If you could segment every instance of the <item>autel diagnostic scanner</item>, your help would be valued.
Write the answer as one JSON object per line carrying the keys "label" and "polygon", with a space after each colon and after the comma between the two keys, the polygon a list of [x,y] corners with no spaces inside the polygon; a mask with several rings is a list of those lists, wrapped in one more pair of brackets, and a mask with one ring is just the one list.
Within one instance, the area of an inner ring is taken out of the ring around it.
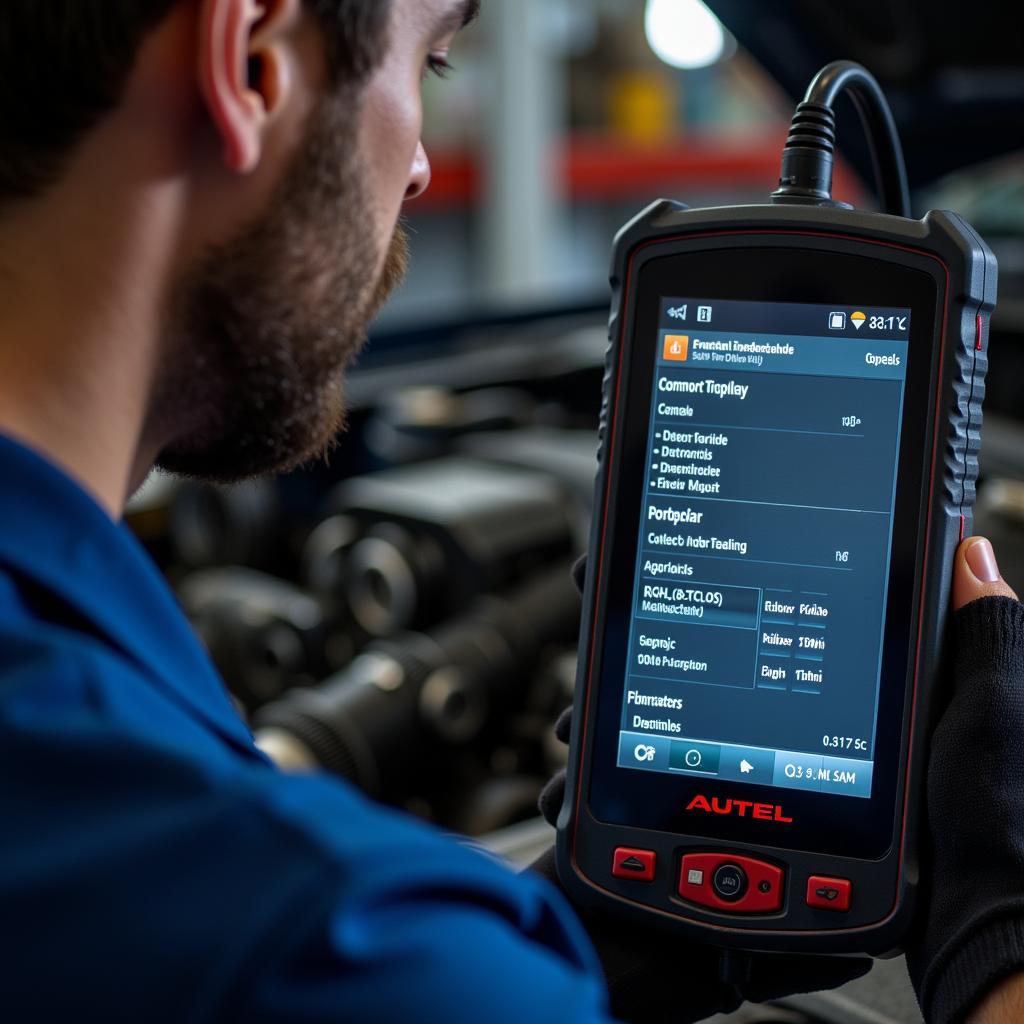
{"label": "autel diagnostic scanner", "polygon": [[[890,951],[906,927],[919,874],[918,845],[931,706],[943,666],[943,642],[954,547],[971,529],[989,320],[996,294],[996,261],[980,237],[956,214],[941,211],[910,220],[906,176],[893,118],[876,81],[857,64],[839,61],[818,74],[796,111],[771,205],[700,209],[660,200],[627,225],[617,237],[601,454],[566,797],[559,821],[558,874],[577,901],[731,948],[841,953]],[[864,213],[831,199],[836,97],[848,89],[872,142],[885,213]]]}

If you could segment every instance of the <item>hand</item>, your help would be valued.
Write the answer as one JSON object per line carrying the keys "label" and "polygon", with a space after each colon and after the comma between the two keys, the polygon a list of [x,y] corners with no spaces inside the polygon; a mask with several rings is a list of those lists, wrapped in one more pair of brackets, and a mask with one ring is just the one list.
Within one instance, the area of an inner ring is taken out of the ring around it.
{"label": "hand", "polygon": [[959,547],[954,568],[952,637],[954,691],[933,736],[927,786],[927,803],[931,849],[923,864],[922,915],[917,939],[908,945],[908,963],[925,1019],[938,1024],[962,1020],[997,984],[1024,968],[1024,607],[1001,577],[991,545],[984,538],[970,538]]}
{"label": "hand", "polygon": [[[792,994],[833,988],[866,974],[872,963],[867,957],[845,958],[767,954],[731,954],[711,946],[681,941],[653,929],[649,934],[640,934],[611,917],[587,911],[578,912],[601,959],[609,989],[613,1013],[622,1021],[650,1024],[699,1020],[713,1013],[733,1010],[743,1001],[761,1002]],[[561,771],[548,783],[540,797],[540,810],[547,821],[554,826],[564,797],[565,773]],[[549,851],[532,866],[558,885],[553,852]],[[557,738],[567,744],[569,739],[571,708],[561,715],[555,728]],[[579,561],[573,571],[578,587],[582,590],[585,560]]]}

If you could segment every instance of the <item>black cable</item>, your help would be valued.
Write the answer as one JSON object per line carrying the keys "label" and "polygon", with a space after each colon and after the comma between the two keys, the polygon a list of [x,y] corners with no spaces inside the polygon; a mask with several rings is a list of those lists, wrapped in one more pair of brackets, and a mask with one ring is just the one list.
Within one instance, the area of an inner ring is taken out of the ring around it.
{"label": "black cable", "polygon": [[772,196],[773,202],[790,203],[836,204],[831,195],[835,142],[835,101],[842,92],[848,93],[863,124],[872,158],[881,205],[885,212],[904,217],[911,216],[908,185],[901,143],[890,107],[876,79],[862,65],[849,61],[837,61],[826,66],[815,76],[794,115],[783,156],[779,188]]}
{"label": "black cable", "polygon": [[[848,92],[861,119],[871,151],[880,198],[884,211],[903,217],[911,217],[908,183],[901,142],[891,110],[883,92],[876,79],[862,65],[849,61],[836,61],[822,69],[809,86],[806,99],[832,107],[841,92]],[[886,144],[880,153],[879,142]]]}

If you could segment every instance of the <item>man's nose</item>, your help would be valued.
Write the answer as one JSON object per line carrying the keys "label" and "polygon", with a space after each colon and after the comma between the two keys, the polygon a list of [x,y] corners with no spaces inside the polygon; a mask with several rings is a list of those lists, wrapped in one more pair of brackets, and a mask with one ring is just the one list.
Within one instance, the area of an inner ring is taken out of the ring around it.
{"label": "man's nose", "polygon": [[431,177],[431,167],[424,147],[421,140],[417,147],[410,173],[410,180],[405,195],[405,200],[409,201],[418,197],[424,193],[430,185]]}

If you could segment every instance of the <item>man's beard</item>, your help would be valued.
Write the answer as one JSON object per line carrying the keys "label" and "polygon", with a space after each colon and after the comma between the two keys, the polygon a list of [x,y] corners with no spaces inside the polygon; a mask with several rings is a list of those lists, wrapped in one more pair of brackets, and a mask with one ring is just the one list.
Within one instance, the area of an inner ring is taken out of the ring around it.
{"label": "man's beard", "polygon": [[345,409],[342,388],[344,371],[363,345],[368,324],[405,273],[408,247],[403,231],[396,229],[380,275],[375,213],[365,187],[365,174],[354,151],[356,137],[355,106],[336,99],[325,100],[311,120],[306,141],[264,216],[231,241],[208,252],[180,287],[172,309],[163,365],[152,402],[149,429],[174,439],[162,449],[156,464],[171,472],[223,483],[293,468],[327,452],[345,424]]}

